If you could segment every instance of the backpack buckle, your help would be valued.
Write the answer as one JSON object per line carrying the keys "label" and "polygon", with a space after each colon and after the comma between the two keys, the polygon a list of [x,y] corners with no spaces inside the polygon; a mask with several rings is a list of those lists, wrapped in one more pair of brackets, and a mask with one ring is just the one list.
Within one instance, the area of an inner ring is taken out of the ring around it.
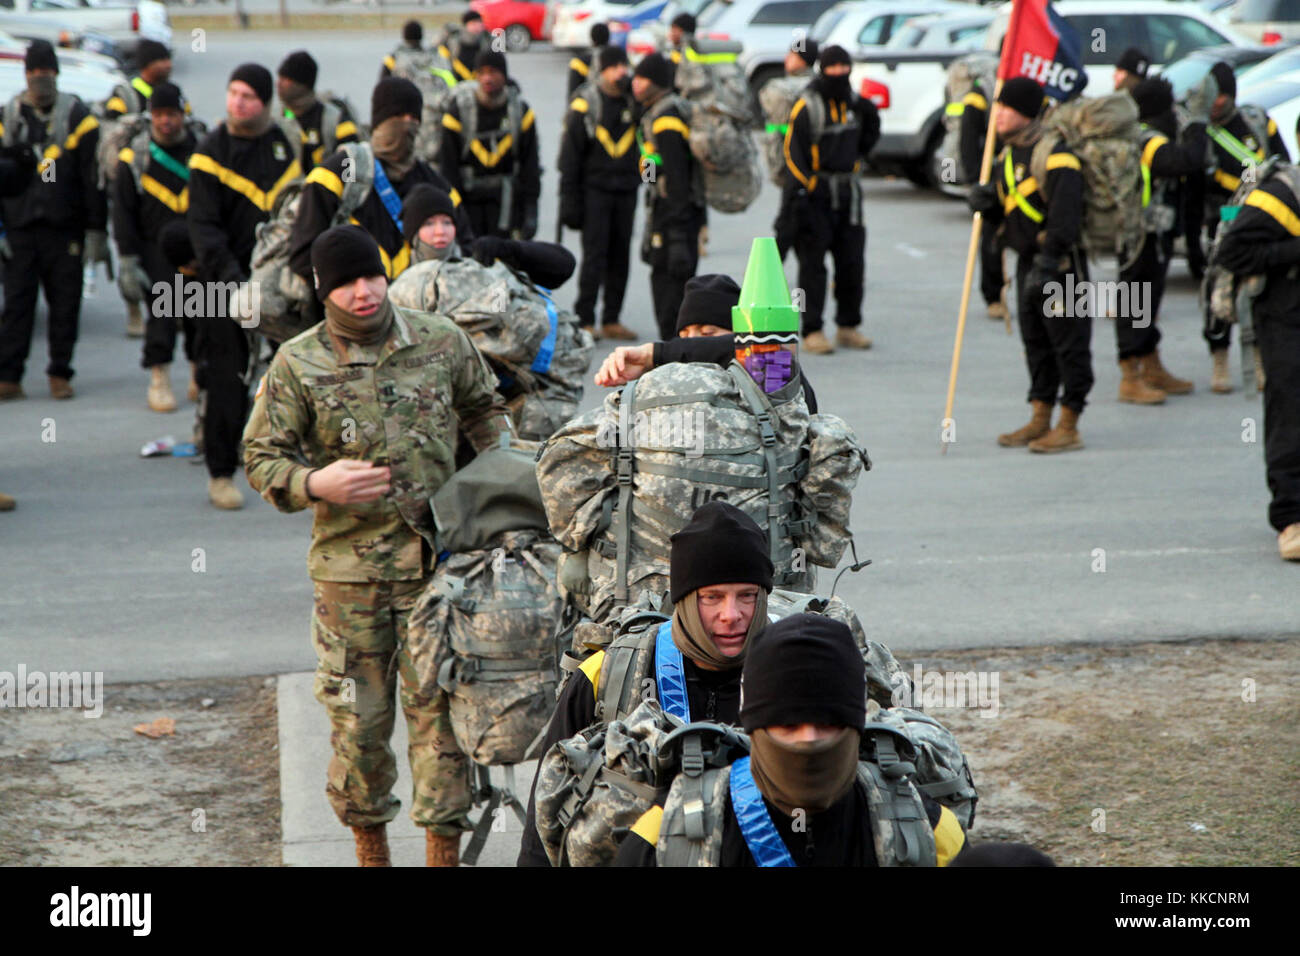
{"label": "backpack buckle", "polygon": [[616,473],[618,485],[630,485],[632,481],[633,467],[633,454],[631,448],[619,447],[616,456]]}
{"label": "backpack buckle", "polygon": [[687,736],[682,743],[682,756],[681,763],[683,772],[692,777],[697,777],[703,773],[705,763],[702,745],[698,736]]}

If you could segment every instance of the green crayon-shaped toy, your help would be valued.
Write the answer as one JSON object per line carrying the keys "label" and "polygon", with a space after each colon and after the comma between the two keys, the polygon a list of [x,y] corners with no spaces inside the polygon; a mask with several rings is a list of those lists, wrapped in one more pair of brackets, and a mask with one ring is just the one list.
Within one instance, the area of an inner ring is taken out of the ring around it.
{"label": "green crayon-shaped toy", "polygon": [[757,237],[753,241],[738,304],[731,309],[736,359],[765,391],[771,393],[788,383],[795,369],[793,361],[799,339],[800,313],[793,305],[775,241],[773,237]]}

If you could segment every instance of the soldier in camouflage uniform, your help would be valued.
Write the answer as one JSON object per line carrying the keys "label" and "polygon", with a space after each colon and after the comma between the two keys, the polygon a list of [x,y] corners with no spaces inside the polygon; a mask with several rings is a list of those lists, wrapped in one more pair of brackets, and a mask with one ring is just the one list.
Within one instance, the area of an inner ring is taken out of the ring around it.
{"label": "soldier in camouflage uniform", "polygon": [[[915,849],[918,865],[946,865],[965,846],[965,833],[955,813],[904,782],[916,816],[890,816],[895,804],[885,804],[872,776],[864,777],[859,764],[861,738],[868,719],[863,692],[865,665],[847,625],[815,614],[798,614],[770,625],[746,656],[743,671],[744,700],[738,719],[750,738],[751,754],[732,763],[726,775],[713,778],[720,786],[704,809],[704,836],[691,851],[693,864],[729,867],[774,866],[882,866],[897,863],[900,840]],[[679,828],[682,818],[684,777],[680,774],[669,791],[632,826],[615,859],[615,866],[671,865],[682,857],[665,853],[671,839],[680,848],[686,838]]]}
{"label": "soldier in camouflage uniform", "polygon": [[394,723],[395,669],[401,677],[401,704],[407,720],[414,787],[412,819],[426,829],[428,865],[456,866],[460,832],[466,828],[470,797],[467,759],[454,742],[444,695],[422,696],[406,646],[408,617],[432,572],[434,527],[428,498],[453,474],[458,426],[477,452],[493,446],[510,426],[485,364],[465,334],[444,317],[396,308],[387,299],[387,282],[377,243],[358,226],[340,226],[323,233],[312,246],[312,261],[318,297],[324,301],[326,321],[282,344],[257,391],[255,406],[244,435],[246,472],[251,486],[283,512],[314,508],[313,538],[307,561],[316,599],[311,631],[319,662],[314,693],[330,712],[333,752],[326,793],[341,822],[353,828],[361,865],[390,865],[384,825],[397,815],[401,802],[390,793],[398,773],[389,741]]}

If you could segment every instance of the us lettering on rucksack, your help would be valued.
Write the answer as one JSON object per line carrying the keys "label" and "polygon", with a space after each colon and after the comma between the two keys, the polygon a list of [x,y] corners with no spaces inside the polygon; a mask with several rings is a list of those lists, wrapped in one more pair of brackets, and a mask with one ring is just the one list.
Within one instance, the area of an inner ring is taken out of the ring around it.
{"label": "us lettering on rucksack", "polygon": [[1115,254],[1123,269],[1138,257],[1144,237],[1140,132],[1137,104],[1126,91],[1094,98],[1082,97],[1054,107],[1043,120],[1043,135],[1032,151],[1030,169],[1050,205],[1051,197],[1047,190],[1049,157],[1063,143],[1078,159],[1084,184],[1084,214],[1080,239],[1091,258]]}
{"label": "us lettering on rucksack", "polygon": [[752,94],[736,59],[741,47],[738,43],[696,41],[686,48],[676,73],[677,100],[689,106],[681,111],[689,130],[689,148],[702,169],[704,201],[719,212],[734,213],[747,209],[760,192],[763,175],[751,130],[756,118]]}
{"label": "us lettering on rucksack", "polygon": [[[260,310],[255,330],[272,342],[286,341],[315,324],[311,301],[315,293],[307,282],[289,267],[290,241],[304,186],[301,178],[284,186],[278,195],[266,221],[256,226],[254,247],[250,259],[250,279],[260,291]],[[368,143],[349,143],[342,146],[354,175],[344,178],[344,192],[330,226],[346,223],[369,195],[374,177],[374,155]]]}

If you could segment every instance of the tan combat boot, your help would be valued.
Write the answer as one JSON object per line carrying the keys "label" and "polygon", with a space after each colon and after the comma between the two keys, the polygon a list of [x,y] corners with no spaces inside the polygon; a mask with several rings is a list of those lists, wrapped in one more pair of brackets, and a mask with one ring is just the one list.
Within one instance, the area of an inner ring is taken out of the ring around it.
{"label": "tan combat boot", "polygon": [[232,479],[227,477],[210,478],[208,491],[210,502],[217,508],[225,510],[240,510],[243,506],[243,496],[233,483]]}
{"label": "tan combat boot", "polygon": [[1211,354],[1212,361],[1211,390],[1216,393],[1225,394],[1232,392],[1233,388],[1228,365],[1228,349],[1213,350]]}
{"label": "tan combat boot", "polygon": [[1050,429],[1050,418],[1053,404],[1037,400],[1032,400],[1032,417],[1026,425],[1015,431],[997,436],[998,444],[1004,447],[1025,447],[1029,442],[1047,434]]}
{"label": "tan combat boot", "polygon": [[186,396],[190,402],[197,402],[200,390],[196,378],[196,363],[190,361],[190,374]]}
{"label": "tan combat boot", "polygon": [[812,354],[828,354],[834,352],[834,347],[821,331],[816,331],[804,336],[802,343],[802,350]]}
{"label": "tan combat boot", "polygon": [[868,349],[872,348],[872,340],[859,332],[855,327],[837,328],[835,340],[837,346],[845,348]]}
{"label": "tan combat boot", "polygon": [[1300,523],[1293,523],[1285,528],[1278,534],[1278,542],[1279,554],[1284,560],[1293,561],[1300,561]]}
{"label": "tan combat boot", "polygon": [[426,867],[455,867],[459,865],[459,846],[460,838],[459,834],[449,836],[437,834],[426,828]]}
{"label": "tan combat boot", "polygon": [[386,834],[386,823],[370,827],[351,827],[355,840],[358,865],[362,867],[392,867]]}
{"label": "tan combat boot", "polygon": [[26,397],[20,383],[14,382],[0,382],[0,401],[21,399]]}
{"label": "tan combat boot", "polygon": [[1009,317],[1008,311],[1005,305],[1001,301],[993,302],[987,304],[987,314],[990,319],[1004,321]]}
{"label": "tan combat boot", "polygon": [[171,385],[168,365],[151,366],[151,379],[147,392],[148,405],[153,411],[162,413],[175,411],[177,406]]}
{"label": "tan combat boot", "polygon": [[1056,453],[1082,449],[1084,445],[1077,430],[1079,413],[1062,405],[1056,426],[1043,437],[1030,442],[1028,446],[1031,452],[1040,453]]}
{"label": "tan combat boot", "polygon": [[1192,392],[1194,388],[1193,382],[1176,377],[1164,367],[1157,349],[1148,355],[1141,357],[1139,362],[1142,379],[1147,385],[1160,390],[1168,394],[1187,394]]}
{"label": "tan combat boot", "polygon": [[11,496],[0,492],[0,511],[13,511],[16,507],[16,500]]}
{"label": "tan combat boot", "polygon": [[48,378],[51,396],[55,399],[62,400],[70,399],[74,397],[75,393],[68,379],[55,376],[49,376]]}
{"label": "tan combat boot", "polygon": [[1141,359],[1136,356],[1120,360],[1121,378],[1118,394],[1118,401],[1143,405],[1163,404],[1167,397],[1164,391],[1145,382],[1141,373]]}
{"label": "tan combat boot", "polygon": [[600,329],[600,337],[606,339],[632,341],[638,338],[637,334],[620,323],[606,323]]}
{"label": "tan combat boot", "polygon": [[141,311],[141,302],[127,302],[127,319],[126,336],[134,338],[144,337],[145,332],[145,326]]}

